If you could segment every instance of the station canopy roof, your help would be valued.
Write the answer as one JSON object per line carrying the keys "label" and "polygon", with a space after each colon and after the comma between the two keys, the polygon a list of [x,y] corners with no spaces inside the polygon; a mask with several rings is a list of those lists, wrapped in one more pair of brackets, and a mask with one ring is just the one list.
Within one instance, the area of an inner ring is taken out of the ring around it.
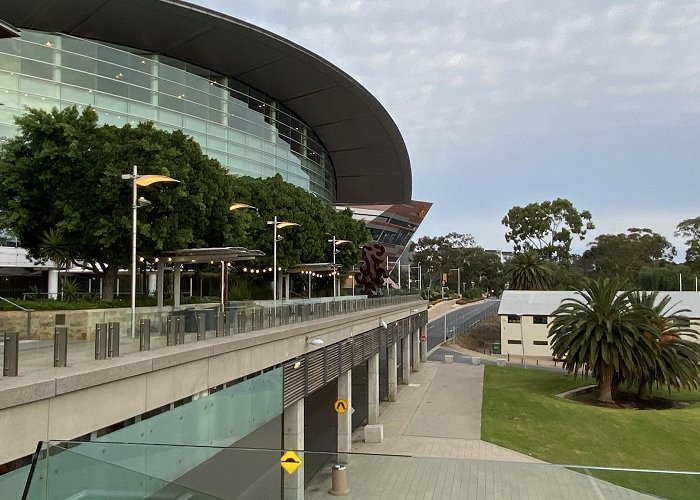
{"label": "station canopy roof", "polygon": [[263,92],[293,111],[316,132],[330,154],[336,173],[336,202],[346,204],[406,203],[411,202],[412,180],[409,156],[404,141],[393,119],[372,94],[349,75],[323,58],[284,38],[241,20],[198,6],[175,0],[1,0],[0,18],[20,28],[59,33],[116,44],[170,57],[228,76]]}
{"label": "station canopy roof", "polygon": [[251,260],[265,255],[261,250],[252,250],[242,247],[221,247],[219,248],[198,248],[186,249],[164,252],[162,257],[170,263],[205,264],[214,263]]}

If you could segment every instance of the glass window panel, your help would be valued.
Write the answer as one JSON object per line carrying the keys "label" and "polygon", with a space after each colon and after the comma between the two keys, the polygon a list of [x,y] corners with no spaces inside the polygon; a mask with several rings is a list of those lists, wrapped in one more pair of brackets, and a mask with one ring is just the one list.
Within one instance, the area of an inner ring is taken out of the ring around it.
{"label": "glass window panel", "polygon": [[40,62],[27,59],[21,59],[21,71],[22,75],[39,77],[43,79],[50,80],[53,78],[53,65],[48,63]]}
{"label": "glass window panel", "polygon": [[60,91],[61,100],[70,103],[88,105],[95,105],[95,93],[82,88],[66,85],[62,85]]}
{"label": "glass window panel", "polygon": [[227,141],[224,139],[217,138],[209,134],[207,142],[207,147],[217,151],[226,152],[227,150]]}
{"label": "glass window panel", "polygon": [[246,158],[252,161],[261,162],[262,160],[261,156],[261,152],[258,150],[250,148],[246,148]]}
{"label": "glass window panel", "polygon": [[188,115],[195,116],[200,118],[207,119],[208,117],[208,108],[200,104],[190,101],[189,98],[184,99],[184,113]]}
{"label": "glass window panel", "polygon": [[97,59],[101,61],[106,61],[111,62],[118,66],[125,67],[129,65],[130,54],[124,51],[111,47],[103,45],[97,45]]}
{"label": "glass window panel", "polygon": [[228,137],[229,141],[235,142],[240,144],[244,144],[246,140],[246,135],[243,133],[239,132],[235,130],[229,130],[228,133]]}
{"label": "glass window panel", "polygon": [[37,94],[44,97],[58,97],[59,93],[59,87],[52,82],[33,78],[23,77],[20,80],[20,90],[23,92]]}
{"label": "glass window panel", "polygon": [[150,103],[153,94],[149,88],[144,88],[139,86],[129,85],[128,88],[128,97],[134,100],[146,103]]}
{"label": "glass window panel", "polygon": [[65,52],[71,52],[83,55],[87,57],[95,58],[97,54],[97,45],[93,42],[68,36],[62,36],[61,43],[61,48],[65,56]]}
{"label": "glass window panel", "polygon": [[[6,39],[0,39],[0,54],[4,55],[7,54],[19,56],[21,52],[21,40],[16,38],[8,38]],[[0,66],[8,70],[4,65],[0,65]],[[0,61],[3,61],[2,57],[0,57]]]}
{"label": "glass window panel", "polygon": [[127,101],[111,95],[96,93],[95,96],[95,105],[99,107],[107,110],[116,112],[127,113],[128,110]]}
{"label": "glass window panel", "polygon": [[225,139],[227,138],[227,131],[226,127],[210,123],[208,123],[207,128],[209,135],[220,138]]}
{"label": "glass window panel", "polygon": [[61,65],[65,68],[70,68],[90,73],[97,73],[97,61],[93,58],[69,52],[62,52]]}
{"label": "glass window panel", "polygon": [[[53,62],[55,51],[55,38],[49,35],[44,38],[41,44],[25,42],[21,44],[21,55],[23,58],[30,59],[37,62],[41,62],[41,61],[49,63]],[[25,35],[21,39],[26,40]]]}
{"label": "glass window panel", "polygon": [[98,77],[96,81],[96,85],[95,89],[105,93],[124,97],[128,97],[128,90],[127,86],[124,82],[115,79],[103,78]]}
{"label": "glass window panel", "polygon": [[[206,122],[203,120],[187,116],[184,116],[184,127],[189,131],[205,133],[207,132]],[[205,141],[201,144],[206,144],[206,137],[206,136],[202,134],[202,137],[205,137]]]}
{"label": "glass window panel", "polygon": [[137,121],[149,120],[153,121],[157,120],[158,116],[156,108],[153,106],[136,102],[128,102],[128,112],[133,118],[137,118]]}
{"label": "glass window panel", "polygon": [[176,97],[168,96],[170,95],[159,94],[159,105],[163,108],[169,109],[178,112],[179,117],[179,123],[182,123],[182,116],[181,114],[184,108],[184,101]]}
{"label": "glass window panel", "polygon": [[[162,108],[158,110],[158,122],[166,125],[170,125],[178,127],[182,127],[182,118],[183,118],[181,114],[170,111]],[[160,128],[165,128],[164,126]]]}
{"label": "glass window panel", "polygon": [[96,79],[94,75],[80,71],[65,68],[61,68],[61,79],[62,83],[90,89],[94,89],[96,86]]}
{"label": "glass window panel", "polygon": [[58,101],[55,99],[37,96],[30,94],[24,93],[20,95],[20,105],[22,108],[26,106],[39,109],[46,110],[51,110],[53,106],[58,107]]}

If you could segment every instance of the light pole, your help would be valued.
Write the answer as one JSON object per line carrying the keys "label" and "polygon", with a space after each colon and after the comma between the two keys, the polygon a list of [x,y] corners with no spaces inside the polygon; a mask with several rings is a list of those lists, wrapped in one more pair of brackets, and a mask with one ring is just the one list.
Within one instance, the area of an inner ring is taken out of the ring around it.
{"label": "light pole", "polygon": [[278,221],[277,216],[274,216],[272,221],[267,221],[267,225],[273,225],[273,305],[276,315],[277,289],[278,272],[277,263],[277,243],[278,239],[277,230],[292,226],[298,226],[299,224],[293,222],[283,221]]}
{"label": "light pole", "polygon": [[456,270],[457,272],[457,292],[458,296],[461,296],[460,281],[461,283],[461,269],[459,268],[454,268],[449,270],[452,271]]}
{"label": "light pole", "polygon": [[336,290],[337,286],[336,256],[336,249],[337,245],[341,245],[352,241],[348,240],[337,239],[335,235],[327,241],[332,243],[333,265],[333,294],[334,300],[338,295]]}
{"label": "light pole", "polygon": [[132,218],[131,267],[131,332],[132,338],[135,338],[135,323],[136,311],[135,307],[136,295],[136,268],[137,264],[136,255],[137,223],[137,209],[150,204],[145,198],[137,198],[137,187],[141,186],[145,187],[155,183],[164,182],[181,182],[177,180],[163,175],[138,175],[138,167],[134,164],[132,174],[122,174],[121,178],[124,180],[132,180]]}
{"label": "light pole", "polygon": [[[222,313],[225,311],[225,305],[228,295],[228,266],[226,261],[221,261],[220,292],[220,309]],[[236,202],[230,205],[229,210],[234,211],[241,209],[252,209],[257,212],[257,208],[248,204],[240,202]]]}

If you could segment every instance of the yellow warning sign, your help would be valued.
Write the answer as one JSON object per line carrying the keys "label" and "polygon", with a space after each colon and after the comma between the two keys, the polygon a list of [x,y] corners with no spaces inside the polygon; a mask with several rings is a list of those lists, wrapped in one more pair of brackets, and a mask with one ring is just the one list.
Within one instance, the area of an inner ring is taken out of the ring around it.
{"label": "yellow warning sign", "polygon": [[280,462],[283,469],[290,475],[295,472],[298,467],[302,464],[301,460],[295,452],[290,450],[284,453],[281,458]]}
{"label": "yellow warning sign", "polygon": [[334,408],[337,413],[345,413],[348,409],[349,406],[346,400],[342,399],[337,399],[334,405]]}

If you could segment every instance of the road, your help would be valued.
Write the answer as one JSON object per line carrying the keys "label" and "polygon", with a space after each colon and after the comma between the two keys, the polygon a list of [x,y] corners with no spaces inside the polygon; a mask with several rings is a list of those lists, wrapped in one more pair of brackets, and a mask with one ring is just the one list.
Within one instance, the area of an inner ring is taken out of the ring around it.
{"label": "road", "polygon": [[481,320],[491,313],[496,313],[500,302],[499,300],[484,300],[484,302],[471,305],[461,306],[443,316],[434,320],[427,325],[427,347],[429,351],[444,342],[445,338],[452,338],[455,332],[459,332],[467,329],[472,325]]}

